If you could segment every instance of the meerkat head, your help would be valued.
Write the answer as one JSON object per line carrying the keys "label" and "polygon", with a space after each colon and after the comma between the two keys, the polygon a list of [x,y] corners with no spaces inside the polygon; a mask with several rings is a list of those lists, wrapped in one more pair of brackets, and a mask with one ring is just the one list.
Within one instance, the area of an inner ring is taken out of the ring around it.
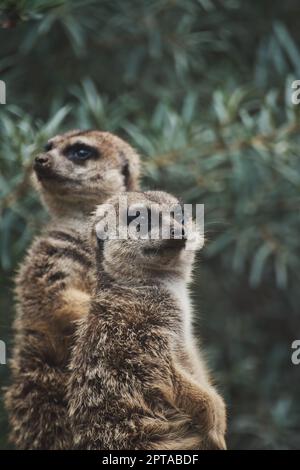
{"label": "meerkat head", "polygon": [[191,270],[195,252],[203,243],[202,234],[196,231],[191,215],[186,215],[183,206],[176,198],[164,192],[154,191],[149,191],[144,193],[138,192],[119,194],[107,201],[107,203],[97,207],[92,223],[91,235],[96,249],[101,253],[101,262],[105,272],[115,279],[132,280],[140,282],[159,279],[170,276],[178,276],[188,281]]}
{"label": "meerkat head", "polygon": [[65,214],[69,212],[91,212],[95,205],[101,203],[114,194],[123,191],[137,190],[139,186],[139,157],[131,146],[116,136],[107,132],[102,132],[95,130],[89,131],[72,131],[54,137],[47,142],[42,153],[36,156],[34,163],[34,178],[37,188],[50,212]]}

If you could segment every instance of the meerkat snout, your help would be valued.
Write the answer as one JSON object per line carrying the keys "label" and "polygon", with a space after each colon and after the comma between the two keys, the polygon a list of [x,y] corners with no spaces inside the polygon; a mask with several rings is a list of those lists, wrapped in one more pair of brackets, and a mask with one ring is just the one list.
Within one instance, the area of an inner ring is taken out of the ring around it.
{"label": "meerkat snout", "polygon": [[35,166],[38,168],[40,166],[42,166],[48,163],[49,163],[49,157],[47,155],[43,154],[42,154],[40,155],[39,155],[35,158],[34,165]]}
{"label": "meerkat snout", "polygon": [[51,165],[49,156],[46,154],[39,154],[34,160],[33,168],[36,174],[39,181],[40,181],[44,178],[50,177],[51,176],[50,171],[51,173]]}

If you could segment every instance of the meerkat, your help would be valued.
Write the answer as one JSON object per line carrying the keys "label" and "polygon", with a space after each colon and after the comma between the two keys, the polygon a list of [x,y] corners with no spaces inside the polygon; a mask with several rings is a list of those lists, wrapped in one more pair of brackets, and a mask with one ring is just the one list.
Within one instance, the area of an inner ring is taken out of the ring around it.
{"label": "meerkat", "polygon": [[48,141],[43,152],[34,159],[34,182],[52,218],[41,235],[36,238],[23,261],[16,279],[17,315],[15,323],[15,345],[11,362],[12,382],[6,393],[6,402],[11,430],[10,439],[18,449],[65,449],[70,447],[70,431],[66,416],[65,386],[68,374],[67,366],[72,335],[75,327],[74,321],[88,313],[90,296],[93,291],[96,280],[93,259],[90,255],[90,248],[84,241],[83,231],[90,214],[97,205],[119,191],[139,189],[139,155],[126,143],[111,133],[96,131],[72,131],[55,137]]}
{"label": "meerkat", "polygon": [[[196,381],[194,367],[184,359],[190,355],[190,348],[187,342],[191,335],[191,309],[188,296],[184,294],[191,275],[195,246],[191,245],[185,250],[189,241],[186,235],[179,240],[174,237],[174,229],[169,239],[164,240],[162,235],[157,239],[119,239],[107,229],[107,240],[102,238],[103,228],[113,226],[116,216],[121,218],[120,197],[114,197],[106,204],[97,208],[89,229],[89,237],[96,261],[97,269],[101,274],[90,308],[89,314],[79,320],[71,355],[68,389],[68,402],[74,449],[118,450],[157,449],[161,450],[184,449],[225,449],[226,412],[224,403],[209,379],[203,359],[198,355],[198,366],[200,373]],[[140,215],[146,209],[148,216],[154,205],[157,217],[163,220],[170,205],[179,204],[174,197],[162,192],[149,191],[145,193],[134,192],[126,194],[128,205],[134,205]],[[127,226],[133,218],[126,212]],[[148,229],[151,233],[152,222],[148,220]],[[106,210],[108,206],[114,208],[113,212]],[[179,223],[172,219],[175,226]],[[180,222],[179,229],[183,228]]]}

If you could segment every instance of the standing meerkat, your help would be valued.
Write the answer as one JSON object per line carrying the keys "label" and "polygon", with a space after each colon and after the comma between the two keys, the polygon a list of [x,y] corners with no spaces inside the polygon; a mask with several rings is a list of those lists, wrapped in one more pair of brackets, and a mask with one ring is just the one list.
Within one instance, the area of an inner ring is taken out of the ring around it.
{"label": "standing meerkat", "polygon": [[67,449],[70,445],[70,432],[66,417],[66,401],[65,392],[68,358],[75,320],[88,313],[90,296],[95,286],[94,260],[90,255],[89,246],[84,243],[83,230],[90,214],[97,205],[119,191],[139,189],[139,157],[127,143],[110,133],[97,131],[72,131],[49,140],[43,153],[37,156],[34,162],[35,184],[51,216],[50,222],[41,235],[35,239],[21,266],[16,280],[17,316],[15,323],[15,344],[11,363],[12,383],[6,393],[6,403],[11,429],[11,440],[18,449]]}
{"label": "standing meerkat", "polygon": [[[176,239],[167,223],[166,234],[171,239],[163,240],[164,231],[158,239],[117,239],[111,230],[118,217],[127,226],[136,218],[121,208],[120,197],[115,196],[103,206],[98,207],[92,225],[91,243],[94,247],[97,269],[101,274],[88,315],[80,320],[71,356],[68,392],[69,413],[75,449],[119,450],[124,449],[225,449],[226,416],[224,402],[210,382],[203,359],[199,354],[196,366],[190,356],[190,347],[187,343],[192,336],[191,327],[191,310],[186,292],[186,285],[190,278],[195,248],[187,238]],[[151,234],[154,214],[156,219],[163,221],[169,211],[179,201],[165,192],[145,192],[125,194],[129,208],[134,208],[140,216],[146,212],[148,228]],[[183,225],[173,218],[172,226],[182,231]],[[195,368],[201,372],[196,380]],[[95,226],[99,238],[96,242]],[[102,239],[105,231],[107,239]]]}

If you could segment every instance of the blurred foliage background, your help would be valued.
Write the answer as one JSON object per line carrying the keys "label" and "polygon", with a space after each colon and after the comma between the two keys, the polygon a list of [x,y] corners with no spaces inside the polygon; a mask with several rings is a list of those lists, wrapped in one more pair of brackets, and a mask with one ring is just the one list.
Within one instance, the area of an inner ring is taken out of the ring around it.
{"label": "blurred foliage background", "polygon": [[[0,22],[0,78],[7,83],[7,105],[0,105],[0,183],[1,339],[6,341],[9,355],[12,338],[11,323],[14,313],[12,288],[14,272],[32,238],[48,219],[29,183],[32,157],[48,137],[71,128],[97,128],[113,131],[126,139],[140,151],[144,162],[144,187],[165,189],[182,197],[185,202],[205,203],[207,244],[200,255],[193,288],[197,325],[210,364],[228,404],[229,420],[229,448],[295,449],[300,447],[300,368],[291,364],[291,342],[300,337],[299,307],[300,303],[300,219],[299,215],[300,201],[300,106],[291,105],[291,81],[300,78],[300,31],[298,22],[299,4],[298,0],[254,0],[246,2],[241,0],[113,0],[44,0],[2,0]],[[7,448],[7,427],[4,410],[1,406],[0,448]],[[0,366],[1,385],[8,380],[7,366]]]}

